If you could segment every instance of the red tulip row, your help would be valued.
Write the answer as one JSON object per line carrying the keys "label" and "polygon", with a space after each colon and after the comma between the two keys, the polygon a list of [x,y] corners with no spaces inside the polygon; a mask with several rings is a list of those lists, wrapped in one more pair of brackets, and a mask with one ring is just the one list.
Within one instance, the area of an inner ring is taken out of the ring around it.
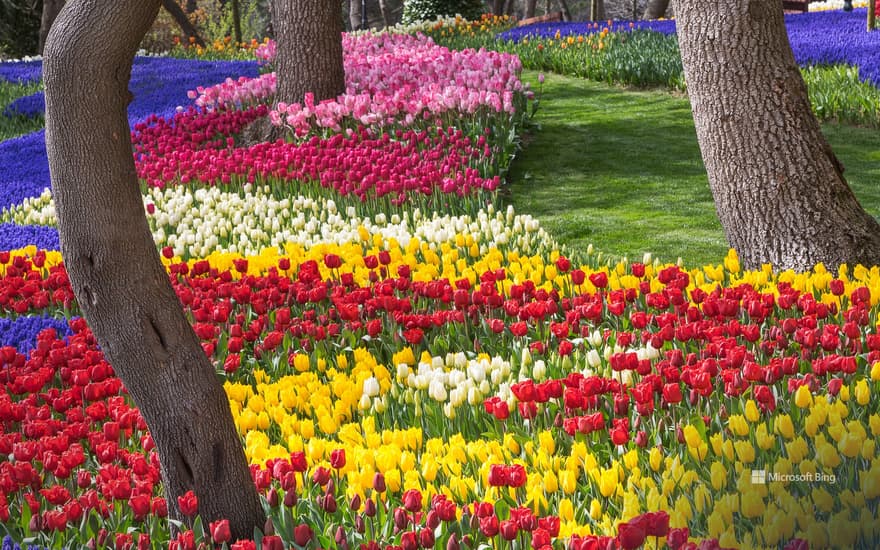
{"label": "red tulip row", "polygon": [[328,138],[314,137],[304,143],[261,143],[248,147],[236,147],[234,138],[228,136],[238,133],[248,124],[266,113],[265,106],[249,110],[202,113],[193,110],[177,113],[171,122],[156,116],[134,127],[133,139],[138,175],[150,186],[162,187],[179,183],[224,184],[273,180],[282,182],[317,183],[343,196],[351,195],[363,202],[369,198],[388,196],[400,205],[413,193],[429,195],[433,193],[453,194],[461,197],[498,189],[500,178],[489,173],[487,163],[493,154],[484,134],[474,139],[453,128],[439,128],[435,131],[399,130],[392,136],[386,133],[376,136],[364,128],[349,135],[338,134]]}

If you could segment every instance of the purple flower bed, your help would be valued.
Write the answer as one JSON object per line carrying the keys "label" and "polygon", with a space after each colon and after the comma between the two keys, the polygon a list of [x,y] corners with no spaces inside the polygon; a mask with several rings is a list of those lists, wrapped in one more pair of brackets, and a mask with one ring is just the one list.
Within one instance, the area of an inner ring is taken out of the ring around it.
{"label": "purple flower bed", "polygon": [[[179,105],[190,105],[191,101],[186,95],[188,90],[221,82],[226,78],[242,76],[255,77],[259,74],[256,62],[246,61],[204,61],[150,57],[140,57],[135,59],[130,87],[135,99],[129,107],[129,122],[133,124],[153,113],[163,116],[171,116]],[[28,197],[38,196],[50,183],[44,131],[40,131],[0,142],[0,209],[15,204]],[[4,223],[0,228],[0,250],[14,249],[29,244],[35,244],[40,248],[57,249],[57,234],[52,228],[24,227]],[[32,81],[40,79],[41,61],[30,62],[0,63],[0,78],[12,81]],[[36,115],[45,111],[42,92],[20,99],[9,106],[21,114]]]}
{"label": "purple flower bed", "polygon": [[[503,40],[510,40],[518,42],[524,38],[554,38],[557,31],[562,37],[592,34],[600,31],[608,25],[601,23],[596,27],[593,22],[543,22],[511,29],[500,34],[496,37]],[[673,20],[664,20],[660,21],[612,21],[610,32],[627,32],[633,30],[647,30],[669,35],[675,33],[675,24]]]}
{"label": "purple flower bed", "polygon": [[38,61],[18,62],[0,63],[0,80],[11,82],[24,84],[39,81],[41,78],[41,61],[37,60]]}
{"label": "purple flower bed", "polygon": [[[785,15],[785,19],[792,48],[797,62],[802,65],[850,65],[859,67],[860,78],[880,87],[880,32],[865,32],[866,9],[859,9],[851,12],[829,11]],[[512,29],[497,36],[501,39],[518,41],[525,37],[553,38],[557,31],[563,36],[594,33],[598,30],[591,23],[579,22],[541,23]],[[675,33],[675,22],[671,20],[645,22],[633,22],[633,29],[649,30],[668,35]],[[630,21],[617,21],[612,24],[612,31],[630,31]]]}
{"label": "purple flower bed", "polygon": [[[20,353],[26,353],[34,348],[37,335],[43,330],[49,328],[54,329],[59,337],[69,336],[71,332],[67,319],[58,319],[44,315],[40,316],[31,316],[19,317],[14,319],[0,318],[0,340],[3,344],[16,347]],[[1,550],[6,550],[8,541],[4,540]],[[13,548],[11,539],[8,547]],[[18,544],[13,547],[18,548]]]}
{"label": "purple flower bed", "polygon": [[0,209],[20,202],[25,198],[39,195],[50,183],[47,156],[45,145],[44,130],[35,132],[0,142]]}
{"label": "purple flower bed", "polygon": [[23,116],[31,118],[43,115],[45,108],[44,93],[41,91],[31,95],[18,98],[9,104],[3,111],[2,116],[6,117]]}
{"label": "purple flower bed", "polygon": [[35,245],[38,249],[53,250],[59,250],[59,237],[56,229],[51,227],[37,226],[23,226],[12,223],[4,223],[0,225],[0,250],[12,250],[24,247],[30,245]]}

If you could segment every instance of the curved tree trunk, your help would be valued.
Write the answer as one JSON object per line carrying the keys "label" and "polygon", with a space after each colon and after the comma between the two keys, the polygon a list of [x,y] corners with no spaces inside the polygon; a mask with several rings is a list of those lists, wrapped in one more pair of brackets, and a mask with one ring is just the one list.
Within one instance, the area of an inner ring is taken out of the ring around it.
{"label": "curved tree trunk", "polygon": [[41,55],[43,54],[48,34],[51,27],[64,5],[65,0],[43,0],[43,4],[42,9],[38,43],[38,50]]}
{"label": "curved tree trunk", "polygon": [[649,20],[653,20],[665,17],[670,1],[671,0],[648,0],[645,12],[642,19]]}
{"label": "curved tree trunk", "polygon": [[806,88],[788,42],[781,7],[777,1],[735,0],[728,2],[702,2],[695,0],[680,0],[676,6],[678,36],[697,135],[718,214],[730,246],[736,249],[745,268],[758,268],[769,261],[775,268],[805,270],[820,262],[833,269],[842,263],[873,265],[880,262],[880,225],[860,207],[844,178],[842,167],[825,139],[812,112]]}
{"label": "curved tree trunk", "polygon": [[181,519],[176,498],[191,489],[199,499],[199,512],[205,520],[229,519],[234,536],[251,538],[255,527],[262,527],[265,517],[222,386],[187,319],[169,281],[148,228],[133,161],[127,112],[130,94],[127,88],[135,50],[159,9],[160,0],[71,0],[63,9],[49,34],[43,66],[46,102],[46,141],[63,258],[80,307],[104,352],[146,420],[158,450],[170,516]]}

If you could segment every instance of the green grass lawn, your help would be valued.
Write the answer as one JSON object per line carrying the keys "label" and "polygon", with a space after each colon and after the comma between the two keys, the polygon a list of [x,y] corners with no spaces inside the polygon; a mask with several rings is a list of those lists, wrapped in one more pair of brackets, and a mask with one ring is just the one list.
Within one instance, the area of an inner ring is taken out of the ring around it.
{"label": "green grass lawn", "polygon": [[[511,193],[507,198],[518,212],[533,214],[554,237],[573,251],[584,251],[590,243],[607,257],[640,261],[646,251],[662,261],[675,261],[680,257],[688,266],[720,262],[728,248],[715,212],[687,98],[664,91],[632,91],[576,78],[547,74],[540,107],[534,120],[539,126],[527,139],[526,148],[518,153],[509,175]],[[825,126],[826,135],[846,168],[849,182],[867,210],[876,216],[880,213],[880,137],[876,130],[841,126]],[[538,73],[526,72],[525,78],[535,84]]]}
{"label": "green grass lawn", "polygon": [[[8,117],[0,116],[0,141],[37,130],[43,127],[43,121],[42,117],[29,118],[21,116]],[[15,84],[0,80],[0,114],[1,116],[6,107],[16,99],[23,96],[32,94],[40,89],[40,83],[35,83],[23,85]]]}

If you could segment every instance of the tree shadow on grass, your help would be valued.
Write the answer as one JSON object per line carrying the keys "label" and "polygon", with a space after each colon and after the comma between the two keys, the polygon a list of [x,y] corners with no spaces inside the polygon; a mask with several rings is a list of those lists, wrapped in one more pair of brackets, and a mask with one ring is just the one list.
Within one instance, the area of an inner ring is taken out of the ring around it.
{"label": "tree shadow on grass", "polygon": [[683,252],[693,252],[687,259],[696,260],[704,254],[712,259],[726,250],[699,151],[689,105],[686,98],[663,92],[629,91],[583,80],[550,75],[536,120],[540,128],[535,130],[526,149],[520,152],[511,167],[509,200],[517,211],[537,216],[556,239],[572,248],[585,248],[590,242],[614,256],[640,257],[644,251],[659,251],[664,258],[674,260]]}

